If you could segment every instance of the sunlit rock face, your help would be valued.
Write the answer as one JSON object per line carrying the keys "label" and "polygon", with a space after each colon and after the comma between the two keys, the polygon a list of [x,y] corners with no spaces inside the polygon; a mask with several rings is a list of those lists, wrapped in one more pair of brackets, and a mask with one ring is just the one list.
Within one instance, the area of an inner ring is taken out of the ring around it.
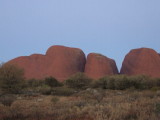
{"label": "sunlit rock face", "polygon": [[72,75],[78,72],[84,72],[84,69],[86,61],[85,55],[82,50],[81,50],[77,48],[73,48],[62,46],[52,46],[47,50],[46,55],[36,54],[34,54],[30,56],[24,56],[16,58],[12,60],[7,63],[12,64],[18,65],[20,67],[24,69],[26,79],[33,79],[31,78],[40,79],[45,79],[43,78],[48,77],[52,76],[59,80],[59,81],[63,81],[70,77]]}
{"label": "sunlit rock face", "polygon": [[92,53],[91,53],[87,56],[87,60],[85,68],[85,74],[91,78],[96,79],[98,79],[105,76],[109,75],[118,74],[118,71],[115,61],[100,54]]}
{"label": "sunlit rock face", "polygon": [[122,65],[121,72],[120,72],[121,74],[134,75],[145,75],[153,77],[160,77],[160,57],[158,53],[154,50],[149,48],[140,48],[138,49],[134,49],[132,50],[126,55]]}

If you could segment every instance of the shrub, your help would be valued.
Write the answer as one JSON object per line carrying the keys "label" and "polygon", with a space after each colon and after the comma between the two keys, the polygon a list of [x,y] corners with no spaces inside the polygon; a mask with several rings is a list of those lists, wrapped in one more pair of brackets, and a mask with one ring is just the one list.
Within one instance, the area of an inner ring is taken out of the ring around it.
{"label": "shrub", "polygon": [[152,87],[150,90],[154,92],[160,90],[160,87]]}
{"label": "shrub", "polygon": [[38,88],[40,93],[44,95],[49,95],[53,92],[52,91],[51,87],[46,85],[43,85]]}
{"label": "shrub", "polygon": [[156,78],[158,79],[148,78],[150,77],[142,75],[134,76],[118,75],[117,75],[113,75],[115,76],[108,76],[101,78],[98,80],[94,82],[93,87],[97,88],[110,89],[115,90],[113,89],[120,90],[121,90],[133,88],[141,90],[148,89],[157,88],[157,90],[160,86],[160,79]]}
{"label": "shrub", "polygon": [[107,89],[111,89],[114,90],[115,88],[115,79],[111,78],[105,80],[107,80]]}
{"label": "shrub", "polygon": [[53,96],[51,100],[51,102],[55,104],[60,100],[59,97]]}
{"label": "shrub", "polygon": [[130,84],[131,87],[136,87],[134,88],[142,90],[145,89],[149,89],[153,87],[155,82],[153,81],[152,80],[152,79],[146,76],[142,75],[136,75],[138,76],[134,76],[128,77]]}
{"label": "shrub", "polygon": [[119,75],[111,77],[115,80],[114,81],[115,89],[120,90],[122,90],[127,89],[131,87],[130,84],[129,80],[128,80],[127,76],[123,75]]}
{"label": "shrub", "polygon": [[19,93],[23,86],[24,82],[24,74],[23,70],[14,65],[5,64],[1,66],[0,69],[0,86],[3,92],[10,93]]}
{"label": "shrub", "polygon": [[152,77],[151,82],[152,87],[158,87],[156,88],[160,87],[160,78],[153,78]]}
{"label": "shrub", "polygon": [[113,89],[122,90],[129,88],[130,86],[129,80],[128,80],[127,76],[123,75],[117,75],[113,76],[108,76],[101,78],[96,82],[94,83],[98,85],[94,85],[97,86],[98,86],[104,89],[111,89],[115,90]]}
{"label": "shrub", "polygon": [[57,88],[52,88],[52,92],[51,93],[52,95],[63,96],[69,96],[75,93],[76,91],[74,89],[65,87],[55,87]]}
{"label": "shrub", "polygon": [[3,95],[0,97],[0,101],[3,105],[7,106],[11,106],[11,105],[16,99],[17,98],[13,95],[9,95],[5,94],[7,95]]}
{"label": "shrub", "polygon": [[98,88],[107,89],[107,85],[108,77],[102,77],[104,78],[100,78],[99,80],[94,81],[93,86],[93,88]]}
{"label": "shrub", "polygon": [[44,83],[45,82],[41,80],[31,79],[27,81],[27,86],[32,88],[42,86]]}
{"label": "shrub", "polygon": [[91,85],[92,80],[85,75],[86,74],[80,73],[78,73],[76,74],[67,80],[65,82],[66,85],[71,88],[80,89],[85,89]]}
{"label": "shrub", "polygon": [[58,87],[64,85],[55,79],[56,78],[50,77],[48,77],[43,80],[37,79],[31,79],[27,81],[27,86],[30,88],[34,88],[47,86],[52,87]]}
{"label": "shrub", "polygon": [[160,114],[160,103],[155,103],[155,112],[158,114]]}
{"label": "shrub", "polygon": [[158,79],[155,79],[156,83],[156,85],[160,87],[160,78],[156,78]]}
{"label": "shrub", "polygon": [[54,78],[52,77],[47,77],[49,78],[45,78],[45,84],[51,87],[55,87],[62,86],[62,83],[61,83]]}

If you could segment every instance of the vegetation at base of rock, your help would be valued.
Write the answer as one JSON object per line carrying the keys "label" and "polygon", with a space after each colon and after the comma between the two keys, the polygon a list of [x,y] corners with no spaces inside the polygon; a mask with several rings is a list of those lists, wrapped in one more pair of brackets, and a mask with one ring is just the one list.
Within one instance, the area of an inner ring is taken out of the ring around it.
{"label": "vegetation at base of rock", "polygon": [[25,82],[24,81],[24,74],[23,70],[16,66],[12,65],[4,64],[5,65],[1,65],[0,68],[0,87],[3,92],[8,93],[19,93],[21,90]]}
{"label": "vegetation at base of rock", "polygon": [[68,96],[72,95],[77,92],[75,89],[64,87],[61,87],[57,88],[53,88],[51,93],[52,95],[63,96]]}
{"label": "vegetation at base of rock", "polygon": [[112,76],[108,76],[101,78],[98,80],[94,82],[93,87],[98,88],[108,89],[117,90],[123,90],[132,88],[140,90],[149,89],[151,89],[158,90],[160,86],[160,79],[158,78],[152,78],[145,76],[141,75],[137,76],[133,76],[119,75],[116,75]]}
{"label": "vegetation at base of rock", "polygon": [[89,87],[90,87],[92,81],[93,80],[88,77],[83,73],[78,73],[74,75],[67,80],[65,81],[65,85],[71,88],[80,89],[85,89]]}
{"label": "vegetation at base of rock", "polygon": [[[40,80],[33,79],[31,80],[25,81],[23,75],[17,67],[9,66],[1,66],[0,71],[0,79],[1,77],[0,89],[3,91],[0,94],[0,119],[5,120],[9,119],[24,120],[35,119],[42,120],[46,119],[61,120],[104,120],[108,119],[113,120],[141,120],[148,119],[159,120],[160,114],[160,79],[151,78],[146,76],[131,76],[121,75],[107,76],[94,81],[86,76],[82,73],[78,73],[73,76],[69,79],[62,83],[51,77]],[[19,81],[12,84],[10,84],[17,80]],[[7,82],[2,81],[6,80]]]}
{"label": "vegetation at base of rock", "polygon": [[78,90],[83,90],[89,88],[98,88],[116,90],[135,89],[142,90],[149,89],[153,91],[156,91],[160,89],[160,79],[158,78],[152,78],[145,76],[141,75],[137,76],[115,75],[111,76],[107,76],[94,81],[88,77],[83,73],[78,73],[74,75],[62,83],[57,80],[53,77],[48,77],[42,80],[39,80],[33,79],[25,81],[24,78],[23,70],[17,67],[18,66],[8,65],[2,65],[0,68],[0,90],[4,93],[29,93],[27,92],[39,93],[45,95],[61,95],[68,96],[73,94]]}
{"label": "vegetation at base of rock", "polygon": [[61,83],[53,77],[46,77],[48,78],[44,78],[46,79],[44,80],[46,85],[50,86],[51,87],[58,87],[64,85]]}

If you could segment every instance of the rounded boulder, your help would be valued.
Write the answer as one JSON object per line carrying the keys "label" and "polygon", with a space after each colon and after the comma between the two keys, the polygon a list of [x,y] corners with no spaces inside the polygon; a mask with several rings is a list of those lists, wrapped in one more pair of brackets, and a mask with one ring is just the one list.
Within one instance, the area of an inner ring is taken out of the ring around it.
{"label": "rounded boulder", "polygon": [[103,55],[95,53],[90,53],[87,57],[87,61],[85,67],[85,74],[89,77],[94,79],[98,79],[105,76],[109,75],[118,74],[118,71],[115,61]]}
{"label": "rounded boulder", "polygon": [[121,74],[134,75],[146,75],[152,77],[160,77],[160,57],[158,53],[154,50],[149,48],[141,48],[137,49],[134,49],[129,52],[125,57],[122,65],[121,72],[120,72]]}

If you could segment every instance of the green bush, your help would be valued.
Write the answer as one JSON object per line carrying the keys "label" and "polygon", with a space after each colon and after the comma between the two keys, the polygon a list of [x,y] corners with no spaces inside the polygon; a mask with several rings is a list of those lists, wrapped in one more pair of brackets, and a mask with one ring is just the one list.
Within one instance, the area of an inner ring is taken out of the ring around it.
{"label": "green bush", "polygon": [[107,89],[111,89],[114,90],[115,88],[115,79],[111,78],[106,79],[107,81]]}
{"label": "green bush", "polygon": [[28,80],[27,81],[27,87],[33,88],[41,86],[45,84],[44,81],[40,80],[32,79]]}
{"label": "green bush", "polygon": [[160,87],[152,87],[150,90],[154,92],[158,91],[159,89],[160,91]]}
{"label": "green bush", "polygon": [[106,89],[110,89],[115,90],[113,89],[121,90],[128,89],[126,88],[130,87],[129,82],[126,76],[124,75],[117,75],[113,76],[108,76],[101,78],[96,82],[94,83],[101,88]]}
{"label": "green bush", "polygon": [[59,81],[52,77],[46,77],[48,78],[44,78],[46,79],[44,80],[46,85],[50,86],[51,87],[57,87],[62,86],[62,82],[61,84]]}
{"label": "green bush", "polygon": [[0,69],[0,88],[1,88],[3,92],[8,93],[19,93],[22,88],[24,84],[24,74],[23,70],[14,65],[5,64],[1,66]]}
{"label": "green bush", "polygon": [[101,78],[97,81],[94,82],[93,87],[106,89],[110,89],[115,90],[113,89],[119,90],[123,90],[133,88],[141,90],[147,89],[158,88],[160,87],[160,79],[156,79],[150,78],[146,76],[142,75],[134,76],[118,75],[113,75],[115,76],[108,76]]}
{"label": "green bush", "polygon": [[91,87],[95,88],[98,88],[107,89],[107,83],[108,77],[103,77],[105,78],[100,78],[100,79],[93,82],[93,86]]}
{"label": "green bush", "polygon": [[83,73],[78,73],[76,74],[67,80],[65,82],[66,85],[71,88],[80,89],[85,89],[89,87],[90,87],[92,80],[89,78]]}
{"label": "green bush", "polygon": [[128,76],[122,75],[119,75],[111,77],[114,79],[114,85],[116,90],[123,90],[127,89],[131,87],[130,83],[127,77]]}
{"label": "green bush", "polygon": [[40,90],[38,90],[41,94],[46,95],[50,95],[52,92],[52,88],[50,86],[43,84],[45,85],[43,85],[37,88]]}
{"label": "green bush", "polygon": [[56,87],[63,86],[63,84],[59,82],[59,81],[52,77],[48,77],[43,80],[37,79],[31,79],[27,81],[27,87],[32,88],[42,87],[46,85],[47,86],[52,87]]}
{"label": "green bush", "polygon": [[142,75],[137,75],[139,76],[134,76],[128,77],[130,84],[131,87],[135,87],[137,89],[144,90],[145,89],[149,89],[153,87],[154,87],[154,83],[156,82],[152,81],[152,79],[146,76]]}
{"label": "green bush", "polygon": [[69,96],[75,93],[76,91],[74,89],[65,87],[55,87],[57,88],[52,88],[52,92],[51,93],[52,95],[63,96]]}
{"label": "green bush", "polygon": [[32,90],[34,92],[38,92],[44,95],[50,95],[52,92],[52,88],[57,87],[59,87],[63,85],[63,84],[58,81],[54,78],[53,77],[49,77],[47,78],[43,79],[45,80],[40,80],[32,79],[27,81],[27,87],[26,92],[28,90]]}

